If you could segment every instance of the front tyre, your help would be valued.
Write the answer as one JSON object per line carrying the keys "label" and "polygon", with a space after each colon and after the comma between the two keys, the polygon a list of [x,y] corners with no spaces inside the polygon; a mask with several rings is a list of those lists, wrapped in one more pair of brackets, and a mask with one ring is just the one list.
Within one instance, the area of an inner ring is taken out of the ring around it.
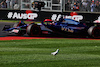
{"label": "front tyre", "polygon": [[91,26],[88,30],[88,34],[94,38],[100,38],[100,27],[98,26]]}
{"label": "front tyre", "polygon": [[35,24],[30,24],[27,28],[27,34],[30,36],[40,36],[41,34],[41,30],[40,26],[39,26]]}

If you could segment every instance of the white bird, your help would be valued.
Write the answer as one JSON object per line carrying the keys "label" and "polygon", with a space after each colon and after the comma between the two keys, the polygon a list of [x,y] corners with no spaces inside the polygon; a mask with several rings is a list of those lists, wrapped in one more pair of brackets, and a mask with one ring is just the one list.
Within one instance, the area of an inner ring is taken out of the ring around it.
{"label": "white bird", "polygon": [[50,53],[53,55],[57,55],[59,51],[59,49],[55,50],[57,51]]}

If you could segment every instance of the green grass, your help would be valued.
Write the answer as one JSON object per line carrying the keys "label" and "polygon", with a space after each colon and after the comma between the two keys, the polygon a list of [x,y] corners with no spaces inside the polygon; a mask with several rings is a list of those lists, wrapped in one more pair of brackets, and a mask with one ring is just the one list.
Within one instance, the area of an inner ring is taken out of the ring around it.
{"label": "green grass", "polygon": [[[79,40],[71,39],[73,40],[69,39],[41,39],[43,40],[39,39],[34,39],[32,40],[18,40],[4,41],[0,41],[0,67],[100,67],[100,41],[98,40]],[[58,54],[55,56],[51,55],[51,52],[53,52],[57,49],[59,49],[60,50]]]}
{"label": "green grass", "polygon": [[[5,22],[16,23],[20,21],[21,20],[0,20],[0,22]],[[35,21],[23,21],[28,24],[32,22],[33,22]],[[34,22],[36,23],[40,23],[41,22]]]}
{"label": "green grass", "polygon": [[20,20],[0,20],[0,22],[18,22]]}

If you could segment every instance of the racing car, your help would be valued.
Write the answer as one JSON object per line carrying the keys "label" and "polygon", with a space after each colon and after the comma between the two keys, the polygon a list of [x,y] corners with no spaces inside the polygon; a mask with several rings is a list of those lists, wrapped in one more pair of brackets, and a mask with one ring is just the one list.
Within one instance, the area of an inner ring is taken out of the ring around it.
{"label": "racing car", "polygon": [[65,19],[62,21],[55,21],[55,22],[50,19],[45,19],[43,22],[36,24],[33,22],[29,24],[26,24],[22,21],[15,23],[12,28],[8,25],[5,25],[3,29],[3,31],[8,31],[10,33],[14,33],[18,35],[23,35],[27,33],[29,36],[39,36],[45,34],[53,34],[57,35],[70,36],[72,35],[77,36],[90,36],[94,38],[100,38],[100,25],[98,24],[94,25],[96,24],[90,25],[86,25],[86,24],[82,22],[78,22],[74,20],[70,19]]}
{"label": "racing car", "polygon": [[6,31],[10,33],[14,33],[19,36],[21,36],[25,34],[28,34],[30,36],[39,36],[43,34],[51,34],[52,30],[51,30],[47,28],[43,25],[40,23],[36,24],[33,22],[29,23],[31,24],[26,24],[22,21],[15,23],[12,28],[10,25],[5,25],[2,31]]}

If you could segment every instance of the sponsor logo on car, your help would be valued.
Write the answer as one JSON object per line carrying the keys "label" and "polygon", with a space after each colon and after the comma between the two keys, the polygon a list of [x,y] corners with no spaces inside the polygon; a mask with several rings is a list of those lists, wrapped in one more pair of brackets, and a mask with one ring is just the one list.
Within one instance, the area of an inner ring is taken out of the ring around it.
{"label": "sponsor logo on car", "polygon": [[16,29],[15,29],[13,30],[12,31],[12,32],[17,33],[20,31]]}
{"label": "sponsor logo on car", "polygon": [[94,21],[94,23],[100,23],[100,15],[97,20]]}
{"label": "sponsor logo on car", "polygon": [[73,29],[66,27],[61,27],[61,30],[64,31],[73,33],[75,31]]}

